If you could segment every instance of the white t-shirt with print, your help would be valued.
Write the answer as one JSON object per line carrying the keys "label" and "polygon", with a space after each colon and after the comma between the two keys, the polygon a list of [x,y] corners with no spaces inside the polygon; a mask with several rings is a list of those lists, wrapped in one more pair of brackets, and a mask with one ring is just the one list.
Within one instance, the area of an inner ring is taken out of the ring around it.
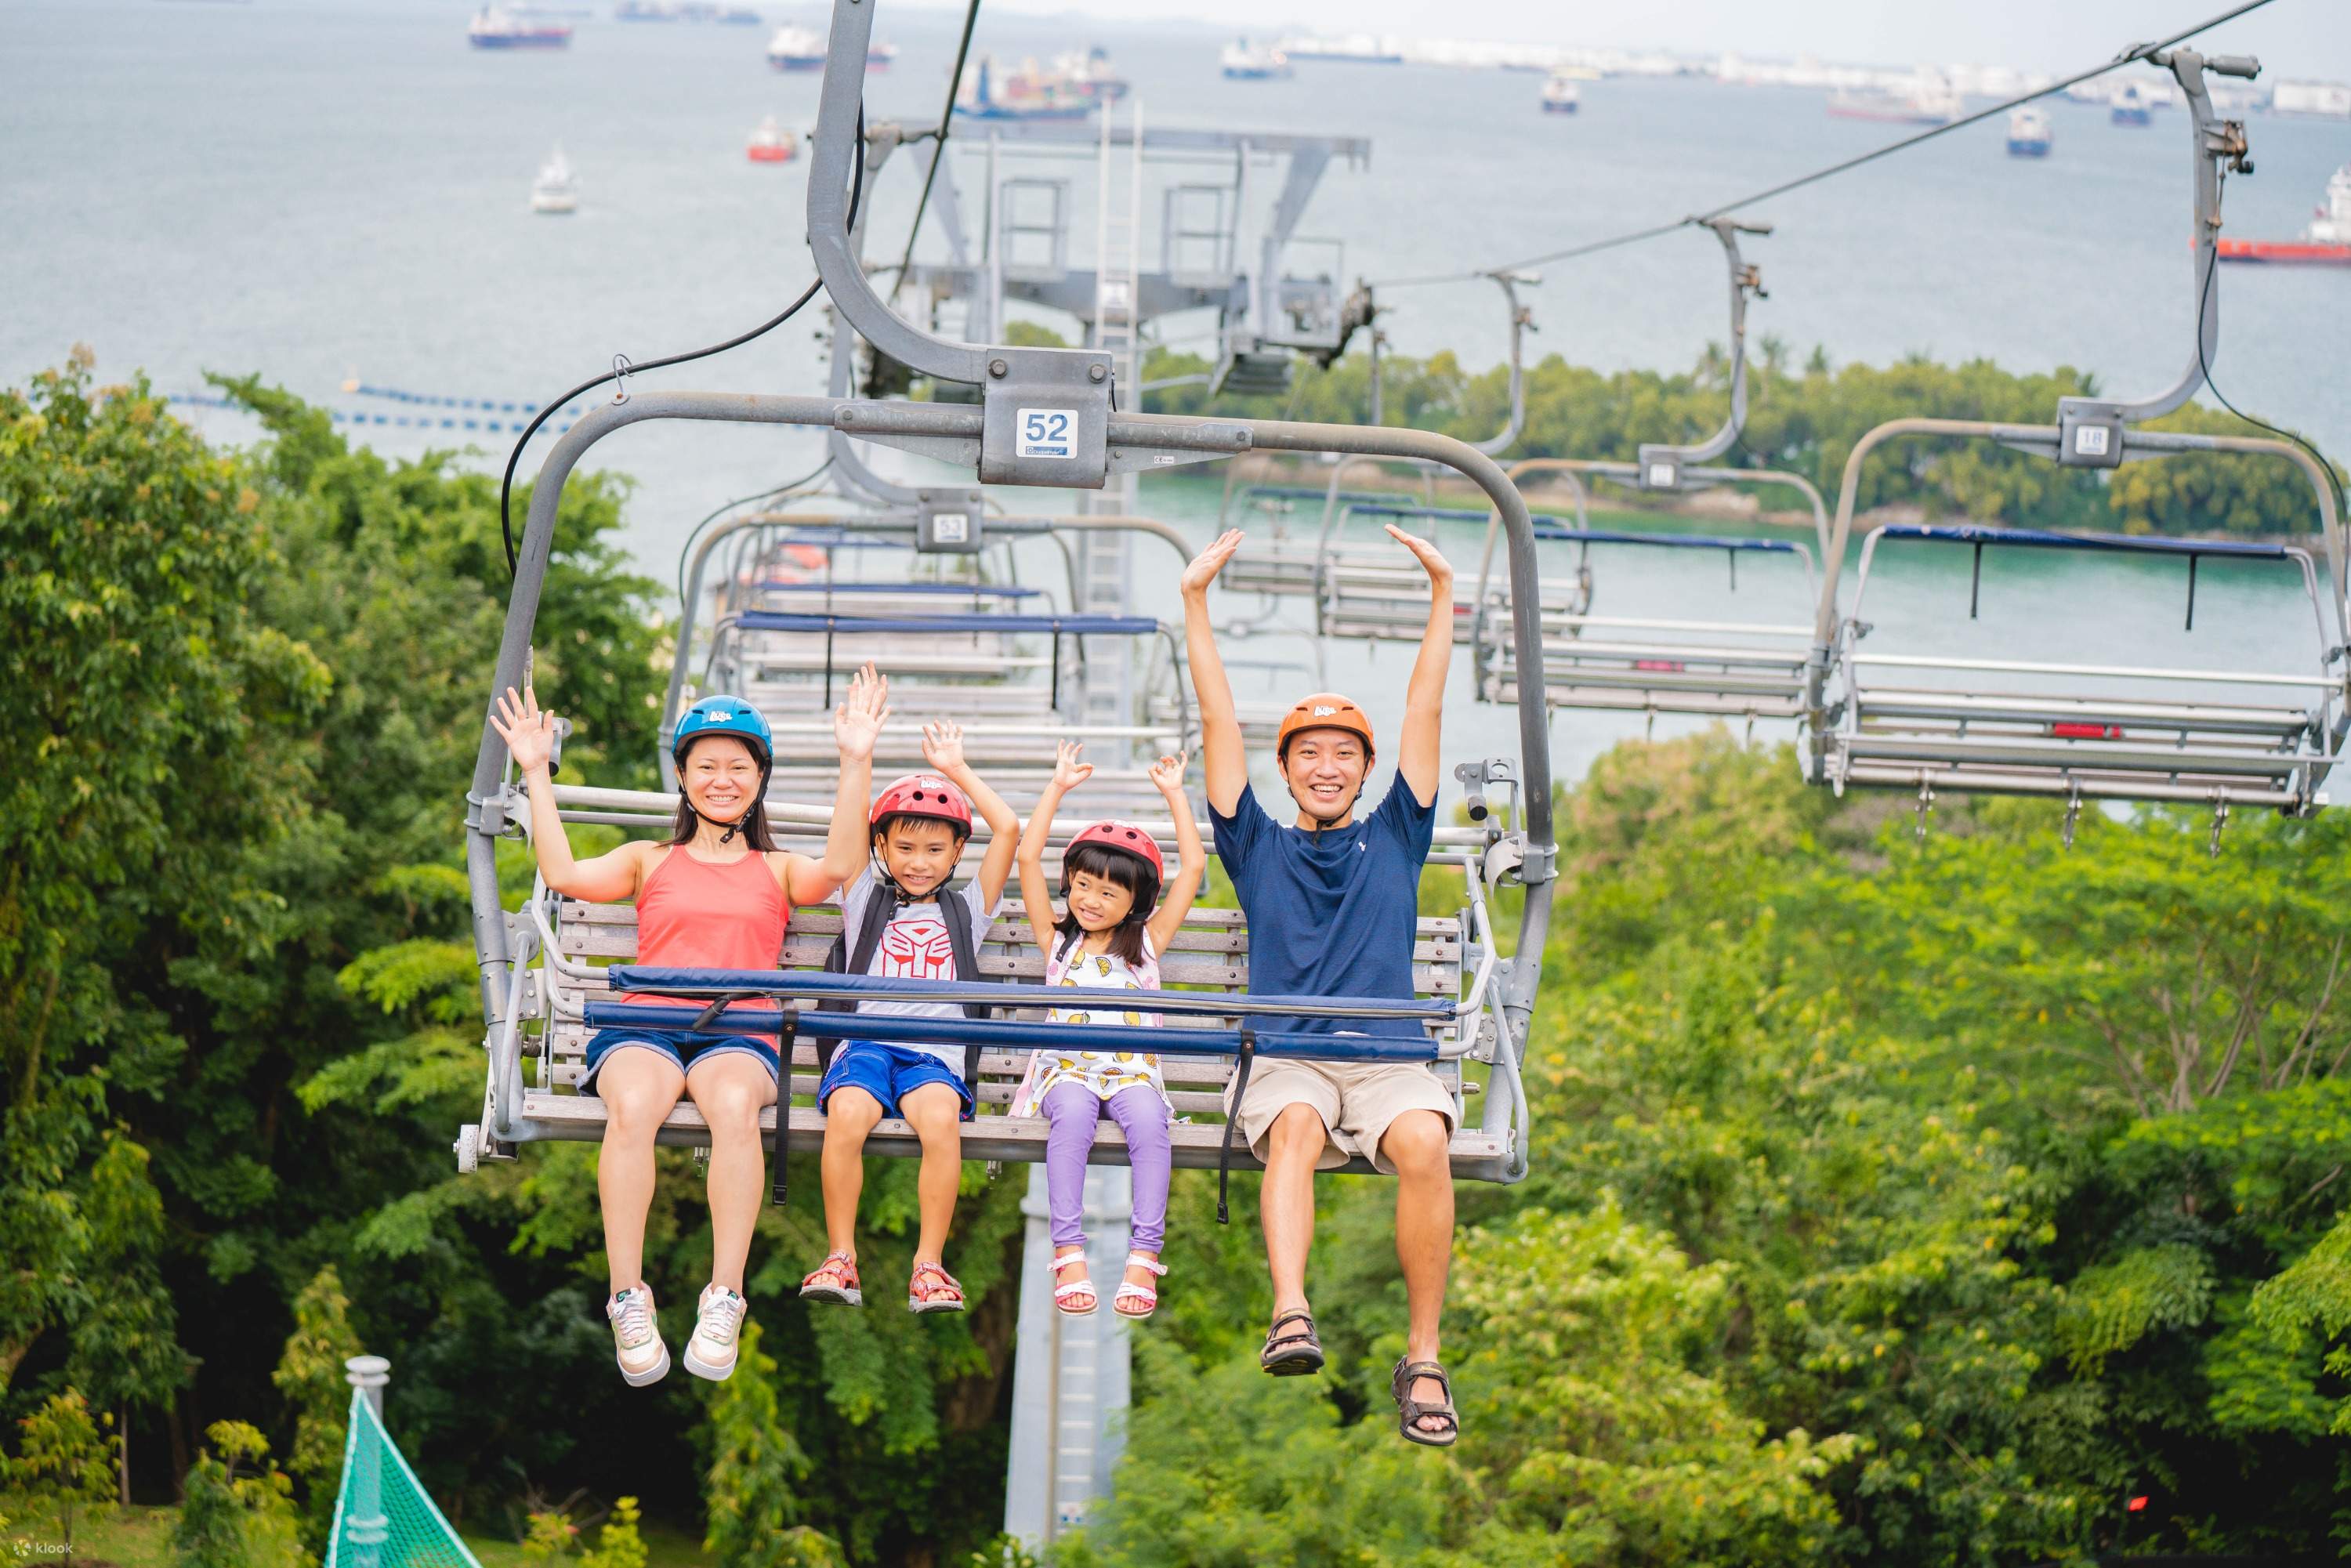
{"label": "white t-shirt with print", "polygon": [[[958,976],[945,917],[935,901],[903,904],[883,931],[867,971],[873,977],[950,980],[977,977]],[[870,865],[842,892],[841,907],[852,950],[878,884]],[[860,1012],[911,1017],[961,1018],[967,1015],[959,1004],[911,1000],[867,1000],[857,1004]],[[984,906],[977,879],[940,895],[962,899],[970,912],[975,946],[983,940],[1002,903],[1002,896]],[[892,1042],[937,1057],[961,1077],[966,1052],[962,1045],[934,1042]]]}

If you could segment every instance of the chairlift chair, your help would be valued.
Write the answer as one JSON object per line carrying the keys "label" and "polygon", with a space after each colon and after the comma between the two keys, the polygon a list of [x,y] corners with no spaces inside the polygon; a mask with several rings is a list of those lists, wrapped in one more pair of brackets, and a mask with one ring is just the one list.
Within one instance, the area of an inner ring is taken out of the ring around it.
{"label": "chairlift chair", "polygon": [[[1451,1150],[1457,1173],[1479,1179],[1513,1180],[1526,1170],[1529,1113],[1518,1071],[1532,1015],[1555,876],[1551,783],[1542,704],[1533,528],[1523,499],[1492,461],[1460,443],[1421,432],[1111,413],[1105,356],[1096,351],[974,346],[936,338],[895,316],[862,274],[844,221],[873,0],[835,0],[809,191],[810,240],[825,287],[862,334],[915,373],[980,387],[977,403],[907,403],[827,397],[648,391],[593,409],[552,444],[533,487],[490,693],[523,684],[561,495],[575,466],[597,441],[632,423],[676,419],[842,430],[973,468],[983,481],[1096,487],[1109,472],[1228,457],[1249,450],[1361,453],[1446,464],[1479,485],[1500,514],[1520,603],[1514,628],[1529,699],[1520,713],[1520,759],[1478,762],[1467,772],[1482,822],[1456,845],[1468,894],[1463,915],[1421,925],[1411,1000],[1246,996],[1246,933],[1230,912],[1197,911],[1168,957],[1186,965],[1173,988],[1129,999],[1195,1023],[1170,1030],[1057,1025],[1056,1041],[1160,1051],[1177,1090],[1199,1095],[1266,1057],[1352,1058],[1373,1054],[1428,1062],[1454,1078],[1459,1115]],[[781,1147],[816,1147],[823,1118],[806,1103],[812,1038],[850,1030],[874,1036],[888,1019],[817,1010],[816,1001],[910,994],[928,982],[829,975],[810,967],[832,936],[815,912],[798,912],[774,970],[638,972],[596,960],[633,956],[629,911],[576,908],[536,894],[516,912],[502,905],[496,846],[523,817],[506,748],[486,716],[468,797],[466,856],[488,1056],[483,1113],[456,1140],[461,1169],[539,1139],[601,1137],[604,1108],[563,1083],[569,1046],[623,988],[679,997],[678,1027],[723,1027],[736,1000],[768,997],[784,1005],[756,1021],[782,1027],[794,1066],[790,1100],[769,1114],[770,1137]],[[1045,1123],[997,1113],[1001,1086],[1039,1042],[1039,1024],[1021,1015],[1051,1000],[1019,967],[1034,956],[1004,947],[1021,927],[996,926],[980,980],[921,994],[999,1009],[991,1018],[920,1019],[924,1035],[981,1045],[983,1114],[965,1134],[967,1158],[1041,1158]],[[1413,1040],[1259,1030],[1261,1019],[1306,1016],[1406,1018],[1422,1028]],[[1178,1126],[1176,1159],[1186,1165],[1249,1163],[1227,1127]],[[1070,448],[1058,455],[1027,449],[1018,411],[1037,406],[1074,410]],[[1489,894],[1506,883],[1524,888],[1514,955],[1503,957],[1489,925]],[[669,1143],[699,1143],[705,1130],[688,1103],[673,1112],[659,1135]],[[867,1148],[912,1156],[918,1145],[903,1123],[883,1121]],[[1474,1118],[1462,1062],[1488,1064]],[[1123,1157],[1115,1127],[1098,1134],[1094,1159]],[[1511,803],[1497,813],[1486,794],[1508,787]],[[629,1021],[657,1022],[648,1008]]]}
{"label": "chairlift chair", "polygon": [[[2216,241],[2222,171],[2247,168],[2243,126],[2214,114],[2205,73],[2252,78],[2259,62],[2179,48],[2150,57],[2174,73],[2190,106],[2196,344],[2186,371],[2170,388],[2143,401],[2063,398],[2055,423],[2045,426],[1918,418],[1891,421],[1865,434],[1846,460],[1815,614],[1804,762],[1808,780],[1832,788],[1878,787],[1917,791],[1923,818],[1938,789],[2066,798],[2068,830],[2083,799],[2202,803],[2214,808],[2216,835],[2231,805],[2262,805],[2299,816],[2324,807],[2351,710],[2351,668],[2346,668],[2346,541],[2332,477],[2309,453],[2284,441],[2148,431],[2143,423],[2179,408],[2205,382],[2218,347]],[[2222,558],[2271,563],[2298,578],[2317,628],[2315,655],[2298,670],[2179,669],[2121,658],[2101,664],[1879,651],[1863,639],[1908,630],[1863,622],[1860,601],[1880,545],[1964,545],[1980,564],[1984,549],[2085,552],[2183,560],[2192,630],[2195,570],[2201,560]],[[2186,453],[2261,454],[2296,464],[2317,497],[2319,549],[2251,541],[2177,539],[1951,526],[1894,526],[1872,530],[1862,549],[1851,612],[1840,613],[1836,589],[1865,463],[1882,444],[1911,436],[1991,441],[2078,467],[2102,467]]]}

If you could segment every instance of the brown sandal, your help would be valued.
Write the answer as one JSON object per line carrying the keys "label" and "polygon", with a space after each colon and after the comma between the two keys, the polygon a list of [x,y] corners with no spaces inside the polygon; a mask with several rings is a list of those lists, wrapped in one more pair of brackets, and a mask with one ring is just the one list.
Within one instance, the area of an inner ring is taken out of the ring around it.
{"label": "brown sandal", "polygon": [[[1434,1360],[1415,1362],[1401,1359],[1392,1376],[1392,1392],[1398,1406],[1401,1434],[1408,1442],[1441,1448],[1453,1446],[1459,1436],[1459,1419],[1451,1397],[1449,1380],[1442,1365]],[[1438,1382],[1445,1394],[1441,1402],[1430,1403],[1410,1398],[1408,1391],[1414,1381],[1426,1377]],[[1445,1424],[1443,1431],[1430,1432],[1418,1426],[1422,1419],[1442,1420]]]}
{"label": "brown sandal", "polygon": [[[1302,1308],[1279,1314],[1272,1322],[1260,1359],[1262,1371],[1276,1376],[1304,1375],[1322,1371],[1325,1358],[1310,1313]],[[1302,1325],[1285,1333],[1283,1325],[1294,1322]]]}

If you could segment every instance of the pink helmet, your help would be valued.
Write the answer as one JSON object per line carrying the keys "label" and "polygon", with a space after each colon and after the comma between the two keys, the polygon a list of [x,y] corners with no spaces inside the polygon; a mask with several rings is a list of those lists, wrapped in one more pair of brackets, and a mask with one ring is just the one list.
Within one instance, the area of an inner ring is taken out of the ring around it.
{"label": "pink helmet", "polygon": [[1164,859],[1157,844],[1146,831],[1131,822],[1111,820],[1092,824],[1073,836],[1068,847],[1071,852],[1085,844],[1095,844],[1131,854],[1144,861],[1158,879],[1165,881]]}
{"label": "pink helmet", "polygon": [[964,793],[946,779],[931,774],[911,774],[896,779],[885,787],[872,807],[869,821],[874,827],[893,815],[943,821],[955,827],[958,832],[968,837],[972,830],[972,809]]}

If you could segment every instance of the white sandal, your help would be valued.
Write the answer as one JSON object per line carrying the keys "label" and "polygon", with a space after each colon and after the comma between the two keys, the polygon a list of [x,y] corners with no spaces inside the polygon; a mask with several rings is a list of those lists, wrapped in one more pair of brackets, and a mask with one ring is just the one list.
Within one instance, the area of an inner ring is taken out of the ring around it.
{"label": "white sandal", "polygon": [[[1137,1321],[1150,1317],[1159,1302],[1155,1287],[1135,1284],[1123,1280],[1113,1297],[1113,1309],[1122,1316]],[[1131,1251],[1126,1262],[1126,1268],[1142,1267],[1155,1276],[1164,1276],[1167,1271],[1166,1265],[1138,1252]],[[1141,1303],[1141,1310],[1129,1312],[1124,1304],[1131,1300]]]}
{"label": "white sandal", "polygon": [[[1057,1285],[1053,1292],[1054,1306],[1066,1315],[1075,1316],[1092,1315],[1099,1307],[1099,1295],[1091,1279],[1087,1277]],[[1088,1263],[1085,1252],[1081,1249],[1076,1252],[1054,1259],[1052,1266],[1056,1274],[1073,1262],[1082,1268]],[[1095,1297],[1092,1304],[1081,1308],[1073,1308],[1066,1304],[1071,1299],[1082,1294]]]}

